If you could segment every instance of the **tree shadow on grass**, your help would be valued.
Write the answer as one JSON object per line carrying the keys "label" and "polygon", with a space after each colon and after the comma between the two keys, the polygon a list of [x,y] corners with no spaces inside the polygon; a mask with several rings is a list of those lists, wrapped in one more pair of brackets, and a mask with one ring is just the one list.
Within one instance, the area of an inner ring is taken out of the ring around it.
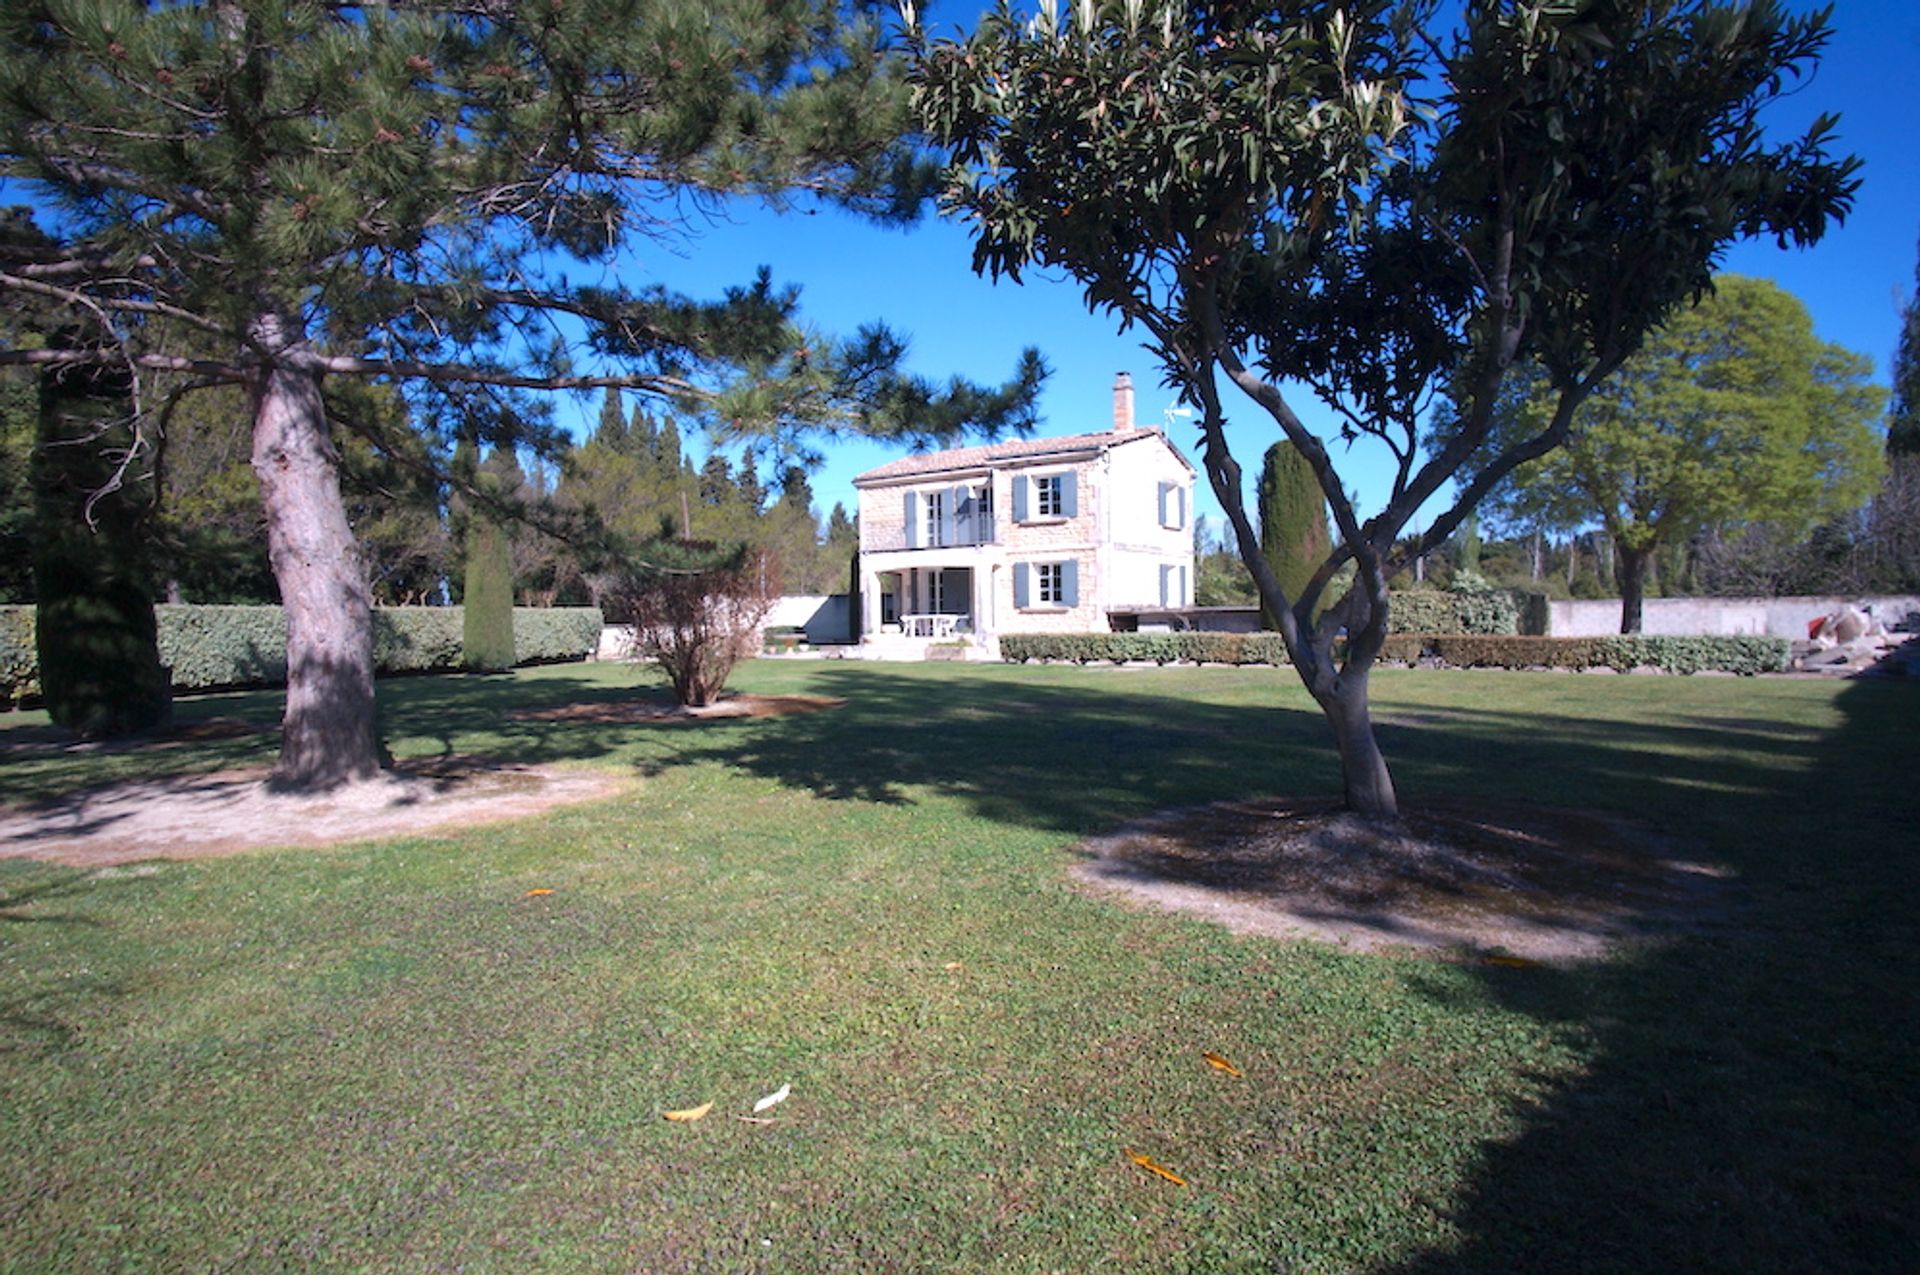
{"label": "tree shadow on grass", "polygon": [[[1584,754],[1596,801],[1640,800],[1643,816],[1699,833],[1706,850],[1735,869],[1746,909],[1739,929],[1573,969],[1476,969],[1463,1009],[1487,1002],[1589,1036],[1592,1063],[1576,1081],[1552,1081],[1513,1139],[1490,1145],[1453,1215],[1463,1240],[1389,1267],[1413,1275],[1507,1271],[1859,1271],[1911,1269],[1920,1241],[1920,1107],[1920,947],[1912,913],[1915,833],[1920,813],[1912,778],[1920,761],[1920,687],[1858,682],[1839,693],[1844,726],[1814,744],[1798,729],[1681,720],[1650,724],[1640,782],[1633,781],[1636,728],[1569,721],[1519,734],[1500,714],[1452,714],[1447,729],[1495,771],[1524,757],[1563,773]],[[1673,741],[1699,729],[1726,736],[1718,754],[1675,761]],[[1410,976],[1434,998],[1462,1001],[1460,980],[1415,970]]]}
{"label": "tree shadow on grass", "polygon": [[[76,976],[65,970],[27,967],[11,978],[0,996],[0,1054],[40,1054],[58,1051],[73,1043],[81,1033],[63,1015],[68,1002],[83,1003],[103,993],[119,994],[120,986],[87,974]],[[103,922],[67,905],[83,902],[95,886],[83,875],[65,872],[42,877],[39,870],[29,869],[24,881],[14,874],[0,879],[0,953],[12,942],[7,930],[16,925],[48,925],[98,929]],[[50,904],[62,910],[46,910]]]}
{"label": "tree shadow on grass", "polygon": [[[1174,699],[1163,693],[1130,689],[1118,680],[1111,686],[1047,684],[1011,670],[957,677],[867,667],[821,669],[807,689],[847,700],[833,711],[669,736],[667,749],[640,767],[652,775],[679,764],[718,763],[832,800],[909,805],[925,790],[960,799],[977,816],[1010,825],[1076,834],[1091,833],[1131,814],[1170,805],[1192,805],[1271,788],[1283,774],[1308,787],[1336,781],[1320,715],[1297,707],[1229,705]],[[1258,751],[1239,746],[1248,737],[1262,741]]]}
{"label": "tree shadow on grass", "polygon": [[[1461,1242],[1386,1265],[1416,1275],[1490,1271],[1867,1270],[1908,1268],[1920,1242],[1912,1200],[1919,1199],[1920,947],[1911,909],[1920,688],[1865,682],[1841,692],[1839,731],[1687,709],[1690,697],[1644,710],[1597,693],[1593,716],[1472,705],[1381,709],[1381,739],[1407,797],[1442,793],[1623,814],[1731,871],[1739,923],[1598,963],[1560,968],[1400,966],[1417,991],[1474,1013],[1494,1005],[1581,1040],[1591,1063],[1578,1078],[1540,1076],[1543,1097],[1519,1113],[1520,1133],[1483,1149],[1480,1168],[1451,1208]],[[813,687],[849,698],[848,709],[770,723],[734,736],[685,735],[647,766],[716,762],[835,800],[910,802],[928,790],[961,800],[974,814],[1006,824],[1085,835],[1140,813],[1259,793],[1326,794],[1338,784],[1323,723],[1308,703],[1247,708],[1156,692],[1152,676],[1060,684],[1012,670],[944,680],[864,669],[822,671]]]}

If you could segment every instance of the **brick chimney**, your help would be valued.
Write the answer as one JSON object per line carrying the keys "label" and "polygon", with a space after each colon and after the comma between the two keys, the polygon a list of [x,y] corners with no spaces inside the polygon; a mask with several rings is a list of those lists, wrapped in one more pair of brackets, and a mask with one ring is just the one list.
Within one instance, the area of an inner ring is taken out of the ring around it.
{"label": "brick chimney", "polygon": [[1134,392],[1130,374],[1124,371],[1117,374],[1113,387],[1113,433],[1120,434],[1131,432],[1135,429],[1134,408]]}

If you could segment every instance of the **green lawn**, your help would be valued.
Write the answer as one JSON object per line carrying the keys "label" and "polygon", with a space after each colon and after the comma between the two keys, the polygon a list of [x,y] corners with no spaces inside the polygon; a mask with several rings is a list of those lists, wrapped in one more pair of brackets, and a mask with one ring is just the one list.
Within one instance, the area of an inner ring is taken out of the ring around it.
{"label": "green lawn", "polygon": [[[0,1270],[1257,1271],[1894,1270],[1920,1253],[1920,980],[1911,861],[1920,833],[1920,689],[1906,684],[1389,671],[1374,679],[1382,737],[1405,793],[1456,791],[1632,813],[1734,870],[1744,911],[1737,932],[1569,971],[1385,959],[1250,938],[1077,895],[1064,882],[1073,839],[1143,811],[1251,793],[1324,793],[1337,781],[1320,721],[1288,671],[863,665],[759,661],[735,679],[742,689],[844,695],[840,710],[754,722],[612,726],[508,721],[505,710],[631,693],[632,670],[587,666],[382,683],[385,730],[397,754],[475,753],[616,767],[641,777],[629,796],[448,837],[161,865],[151,876],[0,862]],[[181,749],[4,757],[2,791],[22,800],[122,777],[264,761],[270,738]],[[181,716],[276,717],[271,694],[188,702]],[[762,1126],[734,1118],[784,1082],[794,1093]],[[1185,1189],[1147,1175],[1124,1157],[1131,1148],[1179,1172]],[[712,1100],[706,1120],[673,1125],[658,1113]],[[43,717],[0,716],[0,742]],[[1204,1064],[1211,1049],[1243,1068],[1239,1079]]]}

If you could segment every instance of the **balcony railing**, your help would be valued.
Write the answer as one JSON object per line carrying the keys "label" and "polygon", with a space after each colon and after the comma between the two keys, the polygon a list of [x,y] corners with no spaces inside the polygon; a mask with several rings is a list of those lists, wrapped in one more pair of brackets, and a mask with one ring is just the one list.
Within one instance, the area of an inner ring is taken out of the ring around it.
{"label": "balcony railing", "polygon": [[909,545],[905,527],[881,530],[862,542],[865,551],[879,552],[900,550],[963,547],[995,544],[999,543],[997,520],[992,515],[956,517],[951,523],[934,528],[918,526],[916,542]]}

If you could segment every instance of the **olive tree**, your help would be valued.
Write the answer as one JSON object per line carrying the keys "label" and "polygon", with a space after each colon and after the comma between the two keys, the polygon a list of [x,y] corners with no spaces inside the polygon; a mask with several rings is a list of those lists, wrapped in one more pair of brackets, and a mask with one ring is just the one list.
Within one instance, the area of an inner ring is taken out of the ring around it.
{"label": "olive tree", "polygon": [[[1830,156],[1830,119],[1776,146],[1759,127],[1764,108],[1810,72],[1826,39],[1825,14],[1792,18],[1774,3],[1715,4],[1699,0],[1469,0],[1461,6],[1364,0],[1294,0],[1262,6],[1159,0],[1094,0],[1017,15],[1003,2],[965,38],[914,37],[916,107],[929,134],[952,149],[944,199],[974,229],[976,269],[1017,280],[1036,267],[1066,272],[1082,285],[1088,304],[1143,332],[1170,385],[1196,409],[1204,467],[1266,609],[1277,617],[1294,666],[1333,727],[1349,807],[1365,816],[1395,816],[1398,798],[1368,717],[1368,680],[1387,635],[1388,580],[1440,543],[1507,472],[1563,443],[1576,409],[1675,308],[1704,293],[1725,246],[1748,235],[1809,244],[1851,203],[1858,161]],[[1334,518],[1335,544],[1305,584],[1289,594],[1266,563],[1226,438],[1227,393],[1271,422],[1308,460]],[[1510,367],[1525,359],[1544,369],[1554,401],[1538,432],[1486,454],[1494,406]],[[1393,474],[1381,508],[1367,515],[1349,497],[1328,442],[1385,448]],[[1439,386],[1463,386],[1461,431],[1443,446],[1423,447],[1423,421]],[[1297,394],[1314,394],[1338,415],[1340,440],[1320,437],[1295,412]],[[1351,584],[1319,612],[1324,593],[1351,563]]]}

